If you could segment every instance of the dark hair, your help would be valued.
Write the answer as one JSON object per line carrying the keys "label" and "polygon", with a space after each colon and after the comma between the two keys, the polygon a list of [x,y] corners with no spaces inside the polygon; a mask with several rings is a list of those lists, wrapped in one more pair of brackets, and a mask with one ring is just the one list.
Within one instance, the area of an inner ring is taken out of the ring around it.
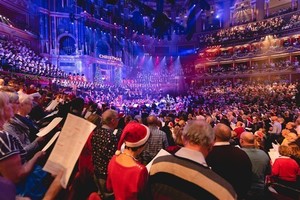
{"label": "dark hair", "polygon": [[146,145],[147,142],[146,141],[143,145],[136,147],[129,147],[125,145],[125,149],[130,149],[134,152],[135,152],[142,147]]}

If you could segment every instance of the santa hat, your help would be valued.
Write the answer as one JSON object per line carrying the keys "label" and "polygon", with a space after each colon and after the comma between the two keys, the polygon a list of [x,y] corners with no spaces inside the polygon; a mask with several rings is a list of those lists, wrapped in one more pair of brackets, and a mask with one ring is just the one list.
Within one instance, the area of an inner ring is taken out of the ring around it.
{"label": "santa hat", "polygon": [[128,147],[139,147],[145,144],[147,141],[150,135],[150,133],[149,128],[144,125],[141,124],[136,122],[130,122],[130,123],[126,125],[123,131],[119,141],[118,143],[118,147],[116,153],[116,155],[118,155],[122,152],[120,150],[123,143]]}
{"label": "santa hat", "polygon": [[256,136],[260,138],[261,139],[265,138],[264,137],[264,135],[261,131],[257,131],[253,134]]}
{"label": "santa hat", "polygon": [[174,124],[173,122],[169,122],[168,125],[170,128],[173,128]]}

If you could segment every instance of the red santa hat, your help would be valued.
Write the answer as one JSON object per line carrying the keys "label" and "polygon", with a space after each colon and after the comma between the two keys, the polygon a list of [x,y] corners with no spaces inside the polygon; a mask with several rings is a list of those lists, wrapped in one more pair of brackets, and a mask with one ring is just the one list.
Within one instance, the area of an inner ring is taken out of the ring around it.
{"label": "red santa hat", "polygon": [[147,141],[150,135],[150,133],[149,128],[144,125],[141,124],[136,122],[130,122],[130,123],[126,125],[123,131],[119,141],[118,143],[118,147],[116,153],[116,155],[120,154],[121,152],[120,150],[123,143],[125,143],[125,146],[130,147],[139,147],[145,144]]}
{"label": "red santa hat", "polygon": [[264,135],[261,131],[257,131],[253,134],[256,136],[260,138],[261,139],[265,138],[264,137]]}

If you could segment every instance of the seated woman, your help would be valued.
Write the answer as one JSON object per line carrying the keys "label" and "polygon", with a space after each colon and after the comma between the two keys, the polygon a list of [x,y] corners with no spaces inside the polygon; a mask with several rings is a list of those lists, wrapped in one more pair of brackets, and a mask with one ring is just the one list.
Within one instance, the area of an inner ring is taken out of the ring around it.
{"label": "seated woman", "polygon": [[40,157],[44,155],[44,152],[37,152],[33,157],[33,158],[26,162],[26,152],[21,144],[17,138],[9,134],[3,130],[3,126],[5,122],[13,116],[13,112],[12,107],[7,94],[3,92],[0,92],[0,151],[0,172],[1,176],[11,181],[16,184],[20,182],[26,178],[29,173],[33,170],[35,164]]}
{"label": "seated woman", "polygon": [[296,182],[297,184],[297,178],[299,174],[300,176],[300,169],[298,164],[295,160],[290,157],[292,153],[291,147],[283,145],[279,145],[279,151],[280,157],[276,159],[272,167],[272,171],[271,175],[276,181],[277,182],[290,187],[297,187]]}
{"label": "seated woman", "polygon": [[[5,185],[7,185],[7,181],[11,182],[15,185],[25,180],[32,171],[33,171],[35,164],[45,153],[41,151],[37,152],[30,160],[26,161],[26,152],[20,142],[19,139],[9,134],[3,130],[3,126],[5,122],[13,116],[13,111],[11,103],[9,100],[9,96],[4,92],[0,92],[0,172],[1,180],[5,180]],[[55,180],[47,193],[44,197],[44,199],[53,199],[57,194],[61,188],[60,184],[58,184],[62,176],[62,172]],[[7,190],[6,196],[7,198],[8,193],[12,195],[16,194],[15,193],[15,189],[11,191]],[[0,190],[3,188],[2,185]],[[19,199],[24,199],[22,198],[16,198]]]}
{"label": "seated woman", "polygon": [[[9,133],[11,135],[13,135],[18,138],[24,148],[27,152],[27,158],[29,159],[33,157],[40,147],[41,143],[41,142],[45,141],[43,137],[36,137],[36,133],[38,133],[38,129],[34,126],[33,122],[26,117],[31,110],[32,108],[32,97],[29,95],[25,94],[21,94],[20,96],[19,94],[19,101],[15,101],[19,103],[19,104],[17,108],[15,108],[13,117],[8,120],[4,125],[3,127],[5,131]],[[12,102],[15,107],[16,102]]]}
{"label": "seated woman", "polygon": [[[141,124],[134,122],[130,122],[124,129],[118,144],[118,150],[115,155],[110,161],[108,167],[107,190],[113,192],[116,200],[122,200],[129,199],[133,200],[138,199],[146,199],[146,186],[148,179],[148,172],[145,166],[139,163],[136,158],[142,152],[147,141],[150,135],[149,129],[145,126]],[[120,150],[123,143],[125,143],[125,149],[121,154]]]}

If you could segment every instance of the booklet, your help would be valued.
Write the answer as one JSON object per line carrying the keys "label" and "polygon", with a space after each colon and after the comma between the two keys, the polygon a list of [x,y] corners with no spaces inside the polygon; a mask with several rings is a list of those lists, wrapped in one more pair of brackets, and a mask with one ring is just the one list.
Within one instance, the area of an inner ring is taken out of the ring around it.
{"label": "booklet", "polygon": [[57,106],[59,103],[60,102],[56,99],[52,100],[51,102],[45,110],[49,112],[54,110]]}
{"label": "booklet", "polygon": [[60,133],[56,143],[43,169],[43,170],[55,175],[57,175],[60,171],[64,171],[64,175],[61,180],[61,184],[63,188],[66,188],[73,169],[84,146],[90,134],[96,126],[92,123],[82,118],[69,113],[67,117],[66,121]]}
{"label": "booklet", "polygon": [[46,127],[39,131],[36,135],[40,137],[42,137],[46,135],[51,131],[60,123],[63,118],[59,117],[57,117],[53,119]]}
{"label": "booklet", "polygon": [[170,155],[170,153],[163,149],[161,149],[158,153],[146,166],[146,167],[149,173],[150,171],[150,169],[154,160],[158,157],[166,155]]}
{"label": "booklet", "polygon": [[60,131],[58,131],[49,141],[44,147],[42,150],[42,151],[46,151],[55,141],[58,137],[60,133]]}

